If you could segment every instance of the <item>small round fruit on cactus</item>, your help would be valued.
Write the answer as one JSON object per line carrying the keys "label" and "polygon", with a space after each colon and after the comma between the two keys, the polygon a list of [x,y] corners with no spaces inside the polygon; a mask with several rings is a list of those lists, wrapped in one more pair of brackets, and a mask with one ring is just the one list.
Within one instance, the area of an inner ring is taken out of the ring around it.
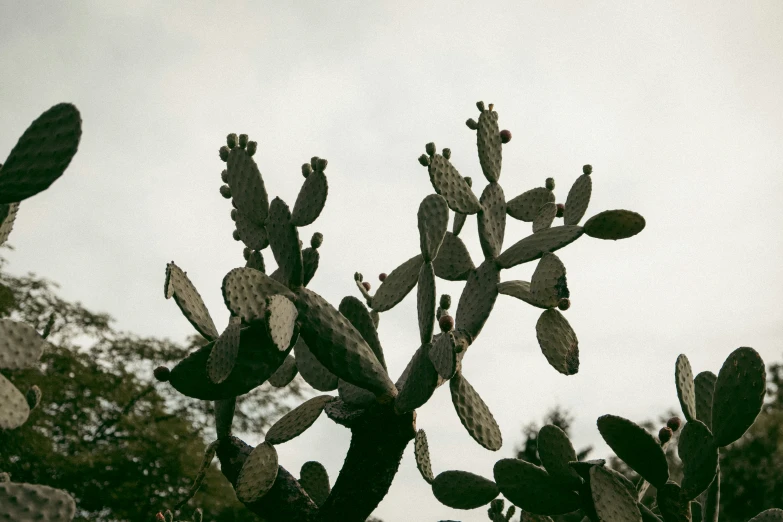
{"label": "small round fruit on cactus", "polygon": [[229,185],[222,185],[220,188],[220,192],[223,197],[227,199],[231,198],[232,196],[231,190]]}
{"label": "small round fruit on cactus", "polygon": [[313,170],[312,166],[308,163],[304,163],[301,168],[302,173],[303,177],[307,178],[313,171]]}
{"label": "small round fruit on cactus", "polygon": [[156,379],[161,382],[165,382],[169,380],[170,374],[170,369],[164,366],[160,366],[155,368],[153,372]]}
{"label": "small round fruit on cactus", "polygon": [[450,308],[451,304],[451,296],[448,294],[442,294],[440,298],[440,306],[443,310],[447,310]]}
{"label": "small round fruit on cactus", "polygon": [[227,162],[229,156],[230,150],[227,146],[222,146],[219,150],[219,154],[222,161]]}
{"label": "small round fruit on cactus", "polygon": [[311,238],[311,242],[310,243],[312,248],[316,249],[320,247],[322,245],[323,241],[323,236],[324,235],[319,232],[315,232]]}
{"label": "small round fruit on cactus", "polygon": [[554,190],[555,186],[555,179],[550,177],[545,180],[545,187],[550,191]]}
{"label": "small round fruit on cactus", "polygon": [[510,131],[508,130],[502,130],[500,133],[501,142],[504,144],[508,143],[511,139],[512,136]]}
{"label": "small round fruit on cactus", "polygon": [[662,444],[666,443],[671,440],[673,434],[673,430],[667,426],[660,429],[658,436],[661,443]]}
{"label": "small round fruit on cactus", "polygon": [[568,310],[570,307],[570,299],[566,298],[561,298],[558,302],[558,308],[563,311]]}
{"label": "small round fruit on cactus", "polygon": [[589,175],[592,173],[592,166],[588,164],[583,166],[583,173]]}
{"label": "small round fruit on cactus", "polygon": [[559,202],[556,206],[557,210],[556,215],[556,217],[561,218],[563,217],[565,207],[564,204],[560,203]]}
{"label": "small round fruit on cactus", "polygon": [[448,315],[443,315],[439,320],[439,326],[442,332],[448,332],[452,330],[454,326],[454,320],[452,316]]}
{"label": "small round fruit on cactus", "polygon": [[232,133],[227,136],[227,146],[231,149],[232,149],[237,146],[238,137],[236,133]]}
{"label": "small round fruit on cactus", "polygon": [[257,149],[257,142],[255,141],[249,141],[247,144],[247,149],[246,149],[249,156],[253,156],[256,153]]}
{"label": "small round fruit on cactus", "polygon": [[671,418],[667,421],[667,427],[671,429],[674,433],[675,432],[680,428],[682,422],[680,418],[676,416]]}
{"label": "small round fruit on cactus", "polygon": [[244,149],[247,145],[248,141],[248,135],[246,134],[240,134],[239,137],[239,146]]}
{"label": "small round fruit on cactus", "polygon": [[365,281],[366,282],[362,282],[362,286],[364,287],[366,291],[369,291],[371,287],[371,285],[369,282]]}
{"label": "small round fruit on cactus", "polygon": [[387,274],[385,273],[380,273],[378,277],[381,282],[385,281],[386,277],[387,279]]}

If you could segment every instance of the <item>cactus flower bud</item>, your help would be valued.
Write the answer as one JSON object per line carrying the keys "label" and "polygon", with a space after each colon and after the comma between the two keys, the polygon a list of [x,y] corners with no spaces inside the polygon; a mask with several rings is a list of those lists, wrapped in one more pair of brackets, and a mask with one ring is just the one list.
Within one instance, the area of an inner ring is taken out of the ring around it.
{"label": "cactus flower bud", "polygon": [[670,441],[673,435],[673,430],[667,426],[662,428],[661,428],[658,435],[660,440],[661,444],[665,444],[666,442]]}
{"label": "cactus flower bud", "polygon": [[385,281],[386,277],[387,279],[387,274],[385,273],[380,273],[378,277],[381,282]]}
{"label": "cactus flower bud", "polygon": [[551,191],[554,190],[555,186],[555,182],[554,178],[550,178],[552,177],[546,179],[545,184],[546,188]]}
{"label": "cactus flower bud", "polygon": [[561,218],[563,217],[565,207],[564,204],[560,203],[559,202],[556,206],[557,208],[556,217]]}
{"label": "cactus flower bud", "polygon": [[483,101],[478,101],[476,104],[478,110],[483,112],[485,110],[485,106]]}
{"label": "cactus flower bud", "polygon": [[442,151],[442,155],[445,159],[449,160],[451,156],[451,149],[447,148],[444,148]]}
{"label": "cactus flower bud", "polygon": [[472,130],[476,130],[478,126],[477,122],[472,118],[471,118],[466,121],[466,126]]}
{"label": "cactus flower bud", "polygon": [[247,145],[248,141],[248,135],[246,134],[240,134],[239,137],[239,146],[244,149]]}
{"label": "cactus flower bud", "polygon": [[249,260],[252,251],[250,248],[246,247],[243,250],[243,257],[246,261]]}
{"label": "cactus flower bud", "polygon": [[500,133],[501,142],[504,144],[508,143],[511,139],[512,136],[510,131],[508,130],[502,130]]}
{"label": "cactus flower bud", "polygon": [[228,175],[227,170],[224,169],[221,173],[221,179],[224,183],[228,183]]}
{"label": "cactus flower bud", "polygon": [[436,152],[436,147],[433,141],[425,145],[425,150],[426,152],[429,156],[433,156]]}
{"label": "cactus flower bud", "polygon": [[328,162],[327,160],[323,158],[319,158],[316,164],[316,170],[322,172],[326,169]]}
{"label": "cactus flower bud", "polygon": [[155,368],[153,372],[156,379],[161,382],[165,382],[169,380],[170,374],[170,369],[164,366],[160,366]]}
{"label": "cactus flower bud", "polygon": [[428,167],[430,163],[429,157],[425,154],[422,154],[418,159],[419,163],[423,166]]}
{"label": "cactus flower bud", "polygon": [[227,162],[229,156],[230,150],[227,146],[222,146],[219,150],[219,154],[222,161]]}
{"label": "cactus flower bud", "polygon": [[442,332],[448,332],[452,330],[454,326],[454,320],[452,316],[448,315],[443,315],[439,320],[439,326]]}
{"label": "cactus flower bud", "polygon": [[583,166],[583,173],[587,175],[590,175],[592,172],[592,166],[588,164]]}
{"label": "cactus flower bud", "polygon": [[304,163],[301,168],[302,175],[306,178],[311,174],[313,170],[311,165],[308,163]]}
{"label": "cactus flower bud", "polygon": [[247,152],[249,156],[253,156],[256,153],[257,149],[257,142],[255,141],[249,141],[247,144]]}
{"label": "cactus flower bud", "polygon": [[222,185],[220,188],[220,193],[224,198],[228,199],[232,197],[232,195],[231,190],[229,185]]}
{"label": "cactus flower bud", "polygon": [[238,137],[236,133],[229,133],[227,137],[227,146],[231,149],[232,149],[237,146]]}
{"label": "cactus flower bud", "polygon": [[241,239],[240,235],[238,230],[234,230],[232,234],[233,239],[236,241],[240,241]]}
{"label": "cactus flower bud", "polygon": [[311,238],[310,244],[312,248],[316,249],[320,247],[322,245],[323,241],[323,234],[319,232],[315,232]]}
{"label": "cactus flower bud", "polygon": [[558,302],[558,308],[563,311],[568,310],[570,307],[570,299],[566,298],[561,298]]}
{"label": "cactus flower bud", "polygon": [[366,291],[369,291],[371,287],[371,284],[368,282],[362,282],[362,286],[364,287]]}
{"label": "cactus flower bud", "polygon": [[313,156],[312,158],[311,156],[310,164],[312,169],[315,170],[316,168],[317,163],[320,158],[317,156]]}
{"label": "cactus flower bud", "polygon": [[448,294],[442,294],[440,298],[440,307],[445,310],[449,309],[451,305],[451,296]]}
{"label": "cactus flower bud", "polygon": [[469,187],[472,187],[472,178],[470,177],[464,177],[465,182],[467,183]]}
{"label": "cactus flower bud", "polygon": [[676,416],[671,418],[667,421],[667,427],[668,427],[674,432],[676,432],[680,427],[682,422],[680,418]]}

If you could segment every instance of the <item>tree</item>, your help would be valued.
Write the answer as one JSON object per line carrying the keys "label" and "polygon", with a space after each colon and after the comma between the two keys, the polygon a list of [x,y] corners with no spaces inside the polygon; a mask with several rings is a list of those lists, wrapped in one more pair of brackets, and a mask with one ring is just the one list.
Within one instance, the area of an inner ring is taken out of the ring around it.
{"label": "tree", "polygon": [[[162,363],[180,359],[204,340],[194,336],[186,347],[164,339],[144,338],[113,329],[109,315],[93,313],[78,303],[66,302],[55,293],[56,284],[32,274],[18,278],[3,271],[4,260],[0,257],[0,315],[29,323],[41,332],[48,329],[49,349],[45,352],[40,369],[6,372],[22,391],[36,384],[43,392],[41,403],[32,413],[26,425],[14,430],[0,431],[0,470],[10,473],[14,481],[39,483],[67,490],[76,498],[80,520],[103,521],[136,521],[150,518],[156,511],[172,507],[185,496],[197,472],[207,443],[213,436],[207,420],[212,414],[211,404],[172,394],[169,388],[155,385],[151,378],[150,360]],[[267,428],[269,419],[285,413],[287,398],[302,396],[297,382],[280,392],[263,386],[240,400],[237,414],[241,429],[254,432]],[[201,489],[189,505],[203,508],[206,520],[226,521],[258,519],[236,500],[230,487],[214,468],[209,469]]]}

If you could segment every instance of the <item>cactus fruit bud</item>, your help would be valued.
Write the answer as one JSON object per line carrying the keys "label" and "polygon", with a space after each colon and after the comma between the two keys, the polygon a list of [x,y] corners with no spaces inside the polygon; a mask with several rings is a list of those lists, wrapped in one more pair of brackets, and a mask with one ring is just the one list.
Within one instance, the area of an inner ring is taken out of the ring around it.
{"label": "cactus fruit bud", "polygon": [[451,149],[447,148],[444,148],[442,151],[442,155],[446,160],[450,159],[451,155]]}
{"label": "cactus fruit bud", "polygon": [[362,284],[365,289],[365,290],[369,291],[371,287],[371,284],[368,282],[363,282]]}
{"label": "cactus fruit bud", "polygon": [[583,173],[587,175],[590,175],[592,172],[592,166],[588,164],[583,166]]}
{"label": "cactus fruit bud", "polygon": [[229,156],[230,150],[227,146],[222,146],[219,150],[219,154],[222,161],[227,162]]}
{"label": "cactus fruit bud", "polygon": [[478,127],[478,125],[476,121],[472,118],[471,118],[466,121],[466,126],[472,130],[476,130]]}
{"label": "cactus fruit bud", "polygon": [[156,515],[156,521],[160,522],[164,522],[165,520],[165,518],[162,512],[158,512]]}
{"label": "cactus fruit bud", "polygon": [[246,261],[249,260],[250,257],[252,253],[252,251],[250,248],[246,247],[243,250],[243,257]]}
{"label": "cactus fruit bud", "polygon": [[26,400],[28,405],[31,410],[37,407],[40,403],[42,397],[42,393],[40,389],[37,385],[33,385],[26,393]]}
{"label": "cactus fruit bud", "polygon": [[558,302],[558,308],[562,311],[568,310],[570,307],[570,299],[566,298],[561,298]]}
{"label": "cactus fruit bud", "polygon": [[164,366],[160,366],[155,368],[153,372],[156,379],[160,382],[165,382],[169,380],[170,374],[170,369]]}
{"label": "cactus fruit bud", "polygon": [[665,444],[666,442],[670,441],[673,435],[673,430],[667,426],[662,428],[661,428],[658,435],[660,440],[661,444]]}
{"label": "cactus fruit bud", "polygon": [[238,230],[234,230],[232,234],[233,239],[236,241],[240,241],[241,239],[240,235]]}
{"label": "cactus fruit bud", "polygon": [[239,137],[239,146],[244,149],[247,145],[248,141],[248,135],[246,134],[240,134]]}
{"label": "cactus fruit bud", "polygon": [[229,149],[234,149],[237,145],[238,137],[236,133],[229,133],[227,137],[227,145]]}
{"label": "cactus fruit bud", "polygon": [[492,103],[491,102],[488,106],[488,110],[491,111],[493,111],[494,107],[494,104]]}
{"label": "cactus fruit bud", "polygon": [[552,190],[554,190],[555,186],[555,182],[554,178],[550,178],[552,177],[546,179],[545,184],[546,188],[551,191]]}
{"label": "cactus fruit bud", "polygon": [[425,145],[425,150],[426,152],[429,156],[433,156],[436,152],[436,147],[434,143],[430,142]]}
{"label": "cactus fruit bud", "polygon": [[249,156],[252,156],[256,153],[257,149],[257,142],[253,141],[249,141],[247,144],[247,152]]}
{"label": "cactus fruit bud", "polygon": [[220,192],[223,197],[227,199],[228,199],[232,197],[231,190],[229,185],[222,185],[220,188]]}
{"label": "cactus fruit bud", "polygon": [[448,294],[442,294],[440,298],[440,307],[445,310],[449,309],[451,305],[451,296]]}
{"label": "cactus fruit bud", "polygon": [[320,247],[322,245],[323,241],[323,234],[319,232],[315,232],[311,238],[310,244],[312,248],[316,249]]}
{"label": "cactus fruit bud", "polygon": [[354,277],[355,281],[357,281],[361,282],[363,279],[363,277],[361,273],[357,272],[355,272]]}
{"label": "cactus fruit bud", "polygon": [[439,326],[442,332],[448,332],[452,330],[454,326],[454,320],[452,316],[448,315],[443,315],[439,320]]}
{"label": "cactus fruit bud", "polygon": [[221,179],[224,183],[228,183],[228,173],[226,169],[224,169],[221,173]]}
{"label": "cactus fruit bud", "polygon": [[306,178],[311,174],[313,170],[311,165],[308,163],[304,163],[301,168],[302,175]]}
{"label": "cactus fruit bud", "polygon": [[469,187],[472,187],[472,178],[470,177],[464,177],[465,182],[466,182]]}
{"label": "cactus fruit bud", "polygon": [[202,522],[203,520],[203,512],[201,508],[197,508],[194,512],[192,517],[193,521],[194,522]]}
{"label": "cactus fruit bud", "polygon": [[316,170],[322,172],[326,169],[328,162],[327,160],[323,158],[319,158],[316,164]]}
{"label": "cactus fruit bud", "polygon": [[313,156],[310,161],[310,162],[311,167],[314,171],[316,168],[317,163],[320,158],[317,156]]}
{"label": "cactus fruit bud", "polygon": [[483,101],[478,101],[476,104],[478,110],[483,112],[485,110],[485,106]]}
{"label": "cactus fruit bud", "polygon": [[231,212],[230,216],[232,220],[232,221],[236,221],[238,216],[238,210],[236,209],[232,209]]}
{"label": "cactus fruit bud", "polygon": [[556,215],[556,217],[561,218],[563,217],[565,207],[564,204],[560,203],[559,202],[556,206],[557,210]]}
{"label": "cactus fruit bud", "polygon": [[491,514],[497,514],[502,513],[502,511],[504,507],[504,500],[502,499],[494,499],[490,504],[490,508],[489,510]]}
{"label": "cactus fruit bud", "polygon": [[378,277],[381,282],[385,281],[387,274],[385,273],[380,273]]}
{"label": "cactus fruit bud", "polygon": [[511,139],[512,136],[510,131],[508,130],[502,130],[500,133],[501,142],[504,144],[508,143]]}
{"label": "cactus fruit bud", "polygon": [[680,428],[682,422],[680,418],[676,416],[671,418],[667,421],[667,427],[671,429],[674,433],[675,432]]}
{"label": "cactus fruit bud", "polygon": [[419,163],[423,166],[428,167],[430,163],[429,157],[425,154],[422,154],[418,159]]}

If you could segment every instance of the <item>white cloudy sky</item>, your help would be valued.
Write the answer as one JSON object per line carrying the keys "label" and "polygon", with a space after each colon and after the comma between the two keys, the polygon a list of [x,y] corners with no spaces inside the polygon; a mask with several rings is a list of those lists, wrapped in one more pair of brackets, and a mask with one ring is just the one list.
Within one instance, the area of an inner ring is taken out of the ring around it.
{"label": "white cloudy sky", "polygon": [[[597,416],[612,412],[641,422],[677,404],[672,371],[677,354],[687,353],[695,371],[718,370],[725,357],[738,346],[754,346],[767,361],[781,360],[783,220],[783,4],[779,0],[743,2],[697,2],[405,2],[234,2],[215,7],[203,2],[6,2],[0,9],[0,150],[9,151],[31,120],[61,100],[76,103],[84,120],[80,150],[64,176],[48,191],[22,204],[12,238],[11,272],[31,270],[60,282],[65,296],[116,316],[119,328],[181,340],[192,330],[173,302],[163,299],[164,264],[172,259],[187,270],[220,325],[228,320],[219,289],[223,274],[242,263],[242,246],[231,239],[230,203],[219,195],[221,163],[216,152],[229,132],[247,133],[260,144],[256,157],[270,192],[293,204],[301,184],[300,165],[314,155],[328,158],[329,198],[321,219],[301,232],[305,241],[315,230],[325,234],[320,271],[310,286],[334,303],[355,291],[351,276],[359,269],[372,281],[419,251],[415,212],[421,199],[432,191],[426,171],[415,161],[429,141],[452,149],[456,168],[484,185],[475,150],[475,136],[463,123],[476,115],[475,101],[495,102],[502,128],[511,129],[514,139],[505,147],[502,183],[508,199],[554,176],[560,202],[586,162],[594,166],[593,200],[587,216],[611,208],[629,208],[645,215],[648,227],[636,238],[616,243],[584,238],[560,252],[568,270],[573,305],[566,315],[580,338],[581,366],[578,376],[564,377],[548,366],[534,338],[538,310],[502,295],[480,339],[465,360],[465,374],[490,406],[505,435],[505,446],[495,455],[476,445],[460,425],[444,387],[418,413],[418,426],[427,430],[435,471],[460,468],[490,477],[495,460],[513,455],[522,424],[540,419],[547,409],[562,403],[575,415],[574,445],[595,444],[599,457],[607,452],[594,426]],[[376,513],[387,521],[486,520],[485,509],[461,513],[440,505],[419,476],[409,447],[394,486]],[[323,417],[308,433],[280,448],[282,464],[295,472],[305,460],[320,459],[335,478],[348,445],[348,432]],[[394,379],[418,346],[414,299],[410,297],[382,318],[380,331]],[[473,220],[462,234],[477,261],[481,256]],[[506,246],[529,233],[529,224],[510,223]],[[529,278],[532,263],[503,274],[504,279]],[[461,285],[440,285],[457,297]]]}

